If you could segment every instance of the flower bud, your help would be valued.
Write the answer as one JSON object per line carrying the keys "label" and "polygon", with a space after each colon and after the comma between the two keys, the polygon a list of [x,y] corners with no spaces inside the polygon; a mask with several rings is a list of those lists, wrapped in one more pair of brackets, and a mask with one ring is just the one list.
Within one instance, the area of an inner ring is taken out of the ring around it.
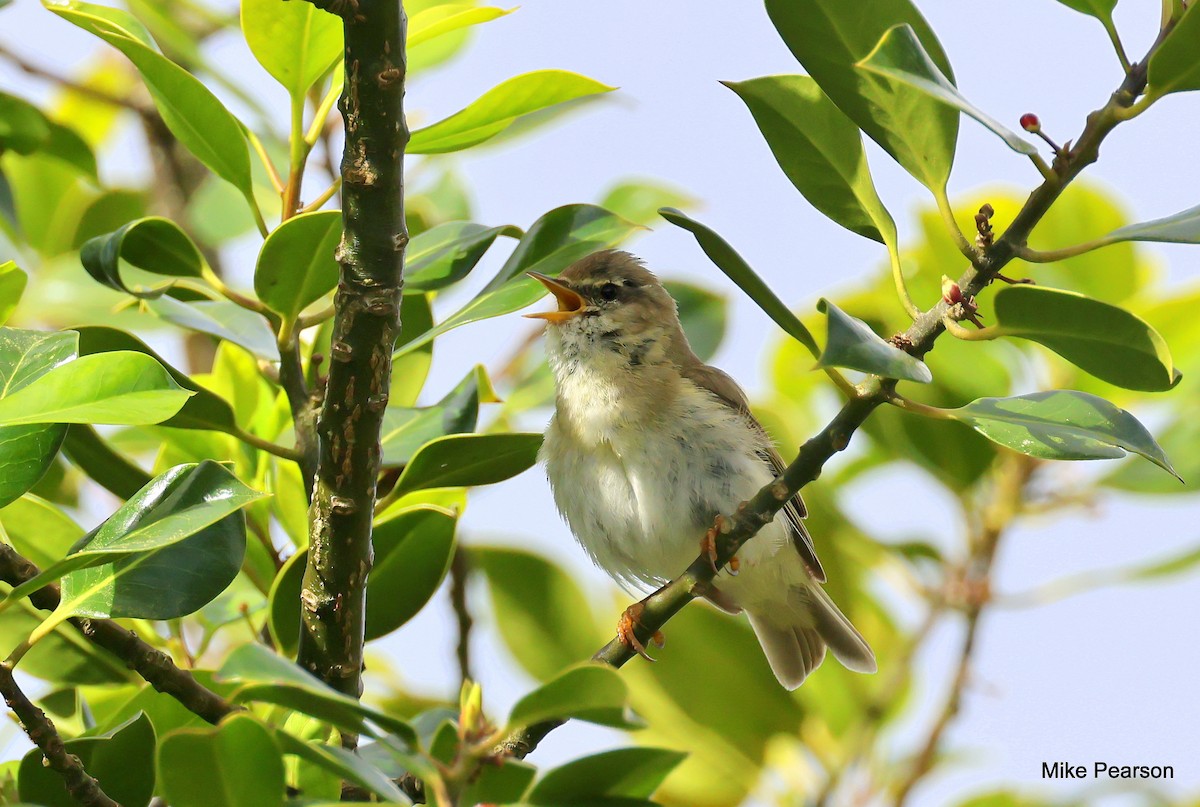
{"label": "flower bud", "polygon": [[1020,117],[1020,124],[1024,130],[1031,133],[1035,133],[1039,132],[1041,128],[1039,119],[1034,113],[1026,113]]}

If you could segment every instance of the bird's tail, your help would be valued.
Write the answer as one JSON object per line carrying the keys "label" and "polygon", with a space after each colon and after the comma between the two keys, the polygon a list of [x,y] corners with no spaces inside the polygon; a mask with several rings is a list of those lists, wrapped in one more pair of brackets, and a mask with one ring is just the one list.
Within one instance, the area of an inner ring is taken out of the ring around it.
{"label": "bird's tail", "polygon": [[748,617],[770,665],[779,683],[791,691],[798,688],[809,674],[821,664],[828,648],[842,665],[855,672],[874,673],[877,668],[875,657],[866,641],[828,596],[818,585],[792,589],[791,607],[758,612],[748,611]]}

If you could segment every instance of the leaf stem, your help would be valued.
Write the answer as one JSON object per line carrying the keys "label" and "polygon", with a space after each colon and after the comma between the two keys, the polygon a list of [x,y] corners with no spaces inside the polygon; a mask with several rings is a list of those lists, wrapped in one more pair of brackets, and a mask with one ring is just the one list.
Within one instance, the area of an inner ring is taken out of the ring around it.
{"label": "leaf stem", "polygon": [[967,341],[988,341],[998,338],[1004,334],[999,326],[971,329],[963,326],[948,316],[944,316],[943,321],[944,328],[956,338]]}
{"label": "leaf stem", "polygon": [[315,111],[312,120],[304,138],[310,149],[314,147],[319,139],[334,105],[342,91],[342,84],[331,82],[330,88]]}
{"label": "leaf stem", "polygon": [[979,258],[979,253],[971,244],[960,227],[954,215],[953,210],[948,198],[946,185],[933,192],[939,213],[942,218],[948,233],[961,253],[970,261],[975,262]]}
{"label": "leaf stem", "polygon": [[246,444],[277,457],[300,463],[302,459],[302,455],[299,451],[279,445],[246,431],[239,426],[229,433]]}
{"label": "leaf stem", "polygon": [[907,398],[898,394],[894,394],[888,397],[888,403],[906,411],[937,419],[955,419],[949,410],[920,403]]}
{"label": "leaf stem", "polygon": [[920,315],[920,310],[912,300],[907,288],[898,247],[894,242],[895,239],[889,239],[887,245],[893,278],[898,296],[902,305],[912,320]]}
{"label": "leaf stem", "polygon": [[1062,249],[1041,251],[1032,249],[1027,246],[1018,247],[1014,256],[1031,263],[1051,263],[1069,259],[1113,244],[1118,242],[1106,236],[1097,239]]}
{"label": "leaf stem", "polygon": [[295,215],[301,207],[300,198],[305,166],[310,148],[304,137],[304,125],[305,97],[303,93],[297,93],[291,96],[290,109],[291,113],[289,174],[287,182],[283,190],[281,221],[285,221]]}
{"label": "leaf stem", "polygon": [[321,193],[318,197],[301,208],[300,213],[306,213],[315,211],[319,209],[337,193],[341,186],[342,182],[341,177],[337,177],[326,190]]}
{"label": "leaf stem", "polygon": [[265,316],[269,316],[269,309],[260,301],[242,294],[229,287],[211,268],[206,265],[201,268],[201,276],[207,283],[223,297],[243,308]]}
{"label": "leaf stem", "polygon": [[1100,18],[1108,35],[1125,74],[1128,76],[1131,71],[1131,66],[1124,47],[1114,22],[1110,16]]}
{"label": "leaf stem", "polygon": [[271,182],[276,192],[282,194],[284,187],[283,181],[270,157],[266,151],[263,143],[256,133],[247,129],[247,136],[250,143],[263,165],[269,176]]}

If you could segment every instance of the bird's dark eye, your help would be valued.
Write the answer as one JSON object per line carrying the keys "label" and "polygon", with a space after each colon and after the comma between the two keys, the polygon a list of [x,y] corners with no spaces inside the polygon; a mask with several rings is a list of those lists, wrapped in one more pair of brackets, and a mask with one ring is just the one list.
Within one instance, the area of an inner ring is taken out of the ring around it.
{"label": "bird's dark eye", "polygon": [[618,295],[618,287],[612,283],[606,283],[601,286],[599,291],[602,298],[607,301],[615,300]]}

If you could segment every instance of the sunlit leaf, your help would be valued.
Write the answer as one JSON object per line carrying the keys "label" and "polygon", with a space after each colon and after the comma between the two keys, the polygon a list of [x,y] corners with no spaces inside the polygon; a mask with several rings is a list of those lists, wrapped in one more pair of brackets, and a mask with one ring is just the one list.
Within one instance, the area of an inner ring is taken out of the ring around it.
{"label": "sunlit leaf", "polygon": [[461,150],[485,141],[505,130],[521,116],[576,99],[612,91],[616,89],[579,74],[558,70],[539,70],[520,75],[501,83],[459,112],[443,120],[413,132],[406,151],[411,154],[428,154]]}
{"label": "sunlit leaf", "polygon": [[406,251],[404,286],[405,292],[434,291],[457,282],[467,276],[498,237],[505,236],[519,239],[523,234],[520,229],[510,225],[490,228],[470,222],[448,222],[424,231],[413,238]]}
{"label": "sunlit leaf", "polygon": [[56,367],[13,393],[0,399],[0,425],[47,423],[80,423],[136,425],[158,423],[168,419],[181,410],[191,393],[179,386],[162,365],[142,352],[118,351],[81,357]]}
{"label": "sunlit leaf", "polygon": [[1175,387],[1181,376],[1175,368],[1165,341],[1151,326],[1127,310],[1071,292],[1029,285],[1013,285],[1000,290],[994,299],[998,333],[1029,339],[1045,346],[1092,375],[1123,388],[1146,391],[1162,391]]}
{"label": "sunlit leaf", "polygon": [[665,749],[639,747],[617,749],[574,760],[549,771],[540,779],[527,798],[528,803],[536,805],[560,805],[603,798],[617,798],[640,799],[649,798],[668,776],[686,757],[686,753]]}
{"label": "sunlit leaf", "polygon": [[813,79],[800,75],[783,75],[726,83],[747,105],[781,169],[801,194],[822,213],[853,232],[883,243],[894,243],[896,239],[895,223],[877,195],[868,167],[859,128],[825,95]]}
{"label": "sunlit leaf", "polygon": [[876,0],[868,6],[836,0],[767,0],[766,7],[773,25],[794,55],[825,93],[847,116],[928,188],[939,189],[945,185],[953,159],[958,128],[958,113],[908,85],[861,71],[854,65],[869,54],[891,26],[909,23],[940,72],[953,83],[953,74],[948,60],[931,28],[910,0]]}
{"label": "sunlit leaf", "polygon": [[1123,457],[1127,451],[1139,454],[1175,476],[1175,471],[1155,439],[1133,415],[1096,396],[1075,391],[1058,390],[1004,398],[983,398],[959,408],[945,411],[945,416],[966,423],[993,441],[1019,452],[1042,459],[1063,460],[1109,459]]}
{"label": "sunlit leaf", "polygon": [[396,484],[396,490],[402,493],[427,488],[460,487],[493,484],[510,478],[534,466],[542,441],[542,435],[537,433],[508,433],[504,434],[466,434],[448,435],[426,443],[413,455]]}
{"label": "sunlit leaf", "polygon": [[658,212],[669,222],[693,234],[706,255],[774,321],[787,333],[810,349],[815,355],[818,351],[816,343],[809,331],[733,248],[716,232],[675,209],[665,208]]}
{"label": "sunlit leaf", "polygon": [[[337,284],[340,268],[334,254],[342,235],[342,216],[339,210],[306,213],[290,218],[269,234],[260,250],[254,276],[255,290],[262,302],[289,321],[294,321],[304,309],[333,290]],[[278,3],[271,0],[272,7]]]}
{"label": "sunlit leaf", "polygon": [[910,24],[901,24],[890,28],[879,42],[875,49],[856,65],[863,70],[897,80],[927,94],[931,97],[970,116],[997,135],[1015,152],[1032,156],[1038,152],[1032,144],[969,102],[946,77],[926,51]]}
{"label": "sunlit leaf", "polygon": [[512,707],[508,722],[510,730],[550,720],[571,718],[621,728],[639,727],[639,723],[633,721],[627,706],[627,688],[618,671],[606,665],[590,662],[569,669],[523,697]]}
{"label": "sunlit leaf", "polygon": [[9,318],[19,302],[26,286],[28,277],[12,260],[0,264],[0,327],[4,324]]}
{"label": "sunlit leaf", "polygon": [[166,296],[145,303],[149,309],[163,319],[183,327],[230,341],[269,361],[279,361],[279,356],[275,337],[267,321],[263,317],[228,300],[213,300],[188,303]]}
{"label": "sunlit leaf", "polygon": [[162,739],[158,752],[157,766],[161,789],[171,804],[180,807],[284,807],[285,771],[281,750],[271,730],[247,713],[233,715],[214,728],[181,729]]}
{"label": "sunlit leaf", "polygon": [[932,382],[932,375],[924,362],[897,348],[875,334],[865,322],[849,315],[823,297],[818,303],[818,310],[827,315],[828,332],[825,347],[818,361],[819,366],[849,368],[890,378],[909,380],[924,383]]}
{"label": "sunlit leaf", "polygon": [[432,507],[419,507],[401,513],[374,526],[372,538],[376,556],[368,580],[367,592],[366,639],[370,641],[384,636],[400,628],[419,612],[436,592],[449,569],[454,552],[456,515],[450,511]]}
{"label": "sunlit leaf", "polygon": [[80,258],[85,269],[96,281],[116,290],[143,297],[159,297],[169,288],[170,284],[149,290],[135,289],[128,286],[120,277],[120,262],[124,261],[148,272],[175,277],[200,277],[204,261],[198,249],[178,225],[164,218],[151,217],[131,221],[113,232],[89,240],[81,247]]}
{"label": "sunlit leaf", "polygon": [[503,9],[492,7],[478,7],[468,3],[443,3],[417,12],[409,19],[407,35],[407,45],[410,49],[436,38],[460,29],[488,22],[511,13],[517,9]]}
{"label": "sunlit leaf", "polygon": [[276,736],[285,754],[293,754],[336,775],[339,781],[345,780],[376,794],[390,803],[403,803],[408,800],[389,777],[353,751],[321,743],[306,742],[282,731],[277,731]]}
{"label": "sunlit leaf", "polygon": [[343,53],[342,22],[336,15],[330,14],[310,3],[282,3],[277,0],[244,0],[241,4],[241,29],[251,51],[264,69],[284,87],[292,98],[302,98],[312,85],[328,72]]}
{"label": "sunlit leaf", "polygon": [[1149,60],[1147,75],[1149,82],[1147,93],[1155,97],[1175,92],[1200,90],[1200,62],[1194,58],[1200,43],[1200,16],[1195,5],[1189,4],[1182,17],[1152,54]]}
{"label": "sunlit leaf", "polygon": [[429,407],[413,408],[389,407],[385,410],[380,438],[384,465],[403,465],[409,462],[415,452],[430,440],[450,434],[470,432],[475,430],[480,403],[499,401],[481,364],[476,367],[452,390],[437,403]]}
{"label": "sunlit leaf", "polygon": [[658,209],[665,207],[684,209],[695,207],[699,201],[680,189],[658,180],[646,179],[629,179],[617,183],[606,192],[599,204],[603,208],[609,210],[627,220],[638,225],[649,226],[658,222]]}

